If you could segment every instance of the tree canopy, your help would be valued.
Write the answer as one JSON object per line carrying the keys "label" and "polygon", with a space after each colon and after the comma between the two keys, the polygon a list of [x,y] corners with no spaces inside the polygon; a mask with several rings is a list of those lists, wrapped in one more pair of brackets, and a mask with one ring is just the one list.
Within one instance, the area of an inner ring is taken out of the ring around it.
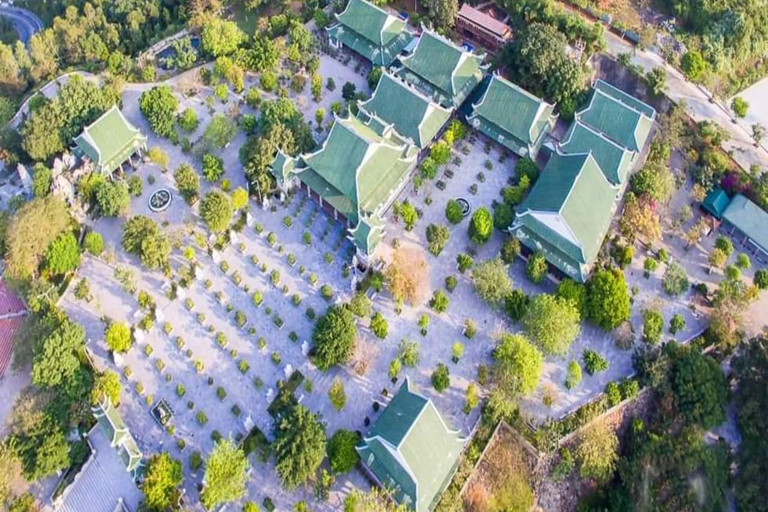
{"label": "tree canopy", "polygon": [[77,240],[72,232],[65,232],[57,237],[51,244],[48,249],[46,257],[46,268],[52,273],[57,275],[64,274],[76,269],[80,263],[81,250]]}
{"label": "tree canopy", "polygon": [[34,359],[32,369],[32,381],[37,387],[46,388],[58,386],[71,378],[80,367],[80,361],[85,342],[85,332],[82,327],[69,321],[65,321],[48,336],[42,340],[41,349]]}
{"label": "tree canopy", "polygon": [[36,198],[22,206],[13,216],[7,229],[6,238],[6,266],[10,276],[18,278],[25,278],[33,275],[49,247],[70,225],[70,217],[64,202],[52,196],[41,198]]}
{"label": "tree canopy", "polygon": [[303,483],[313,476],[325,457],[326,447],[326,440],[324,427],[317,416],[304,406],[297,405],[284,417],[276,421],[275,430],[275,440],[273,444],[276,469],[284,486],[290,489],[294,488]]}
{"label": "tree canopy", "polygon": [[141,485],[141,489],[145,496],[145,504],[150,511],[164,511],[177,504],[180,493],[179,488],[182,482],[182,468],[180,462],[171,458],[168,453],[161,453],[151,457],[147,463],[144,479]]}
{"label": "tree canopy", "polygon": [[227,229],[231,222],[234,211],[232,203],[229,196],[220,190],[212,190],[202,199],[200,209],[201,215],[210,230],[214,232],[221,232]]}
{"label": "tree canopy", "polygon": [[156,86],[142,93],[139,99],[140,110],[147,120],[153,132],[162,137],[169,137],[174,132],[176,119],[176,113],[178,106],[178,100],[173,93],[170,87],[166,85]]}
{"label": "tree canopy", "polygon": [[222,439],[216,443],[205,464],[205,485],[201,494],[201,502],[205,505],[206,509],[211,510],[222,504],[242,498],[245,493],[247,474],[250,465],[243,450],[235,445],[230,439]]}
{"label": "tree canopy", "polygon": [[171,244],[167,237],[163,234],[155,221],[145,216],[133,216],[123,226],[122,244],[126,252],[138,255],[143,265],[151,269],[161,268],[167,265],[169,255],[171,251]]}
{"label": "tree canopy", "polygon": [[319,369],[325,371],[336,365],[346,363],[352,355],[357,335],[357,329],[353,315],[347,307],[331,305],[324,315],[319,318],[315,325],[313,333],[313,344],[312,355]]}
{"label": "tree canopy", "polygon": [[710,357],[701,353],[698,349],[670,344],[670,350],[674,352],[671,378],[672,388],[676,398],[678,408],[683,418],[690,424],[696,424],[707,430],[725,421],[725,406],[727,398],[727,387],[725,377],[718,363]]}
{"label": "tree canopy", "polygon": [[497,388],[503,392],[509,399],[513,400],[522,395],[526,395],[534,391],[538,386],[543,366],[543,357],[540,351],[523,336],[518,334],[503,333],[493,353],[494,362],[493,371],[494,382]]}
{"label": "tree canopy", "polygon": [[602,269],[595,272],[587,284],[587,295],[586,310],[588,319],[605,330],[612,330],[630,318],[630,297],[623,273],[618,269]]}
{"label": "tree canopy", "polygon": [[333,472],[339,474],[351,471],[360,459],[355,447],[359,441],[359,436],[354,432],[343,429],[338,429],[327,443],[327,452],[330,465]]}
{"label": "tree canopy", "polygon": [[564,355],[572,343],[580,333],[580,314],[573,302],[559,297],[547,294],[538,294],[531,300],[521,321],[524,328],[534,343],[547,355]]}
{"label": "tree canopy", "polygon": [[508,295],[512,292],[513,284],[509,274],[509,266],[498,257],[479,263],[472,271],[472,282],[475,290],[479,297],[492,307],[497,308],[501,306]]}

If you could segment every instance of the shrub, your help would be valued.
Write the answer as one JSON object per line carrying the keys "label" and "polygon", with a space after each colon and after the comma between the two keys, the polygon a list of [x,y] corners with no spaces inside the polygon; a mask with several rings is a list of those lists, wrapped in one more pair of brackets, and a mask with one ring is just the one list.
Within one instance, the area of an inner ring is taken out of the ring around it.
{"label": "shrub", "polygon": [[682,266],[675,262],[671,262],[668,266],[662,278],[662,286],[665,292],[671,296],[678,296],[685,292],[690,286],[687,274]]}
{"label": "shrub", "polygon": [[476,335],[477,329],[475,322],[471,319],[467,319],[464,324],[463,335],[468,339],[472,339]]}
{"label": "shrub", "polygon": [[526,264],[526,274],[531,281],[537,284],[541,282],[546,276],[548,269],[548,265],[543,253],[538,251],[530,256]]}
{"label": "shrub", "polygon": [[457,278],[452,275],[445,278],[445,286],[448,291],[452,293],[455,289],[457,285]]}
{"label": "shrub", "polygon": [[608,368],[608,361],[598,353],[590,349],[585,349],[582,354],[582,358],[586,372],[591,376],[597,373],[606,371]]}
{"label": "shrub", "polygon": [[491,237],[493,228],[493,221],[491,213],[487,208],[483,207],[476,209],[470,220],[468,231],[470,239],[476,244],[479,245],[485,244]]}
{"label": "shrub", "polygon": [[439,256],[448,241],[450,234],[450,232],[447,226],[436,224],[429,224],[426,230],[426,235],[428,242],[428,251],[434,256]]}
{"label": "shrub", "polygon": [[644,316],[643,333],[643,340],[647,343],[655,344],[661,341],[661,339],[664,327],[664,322],[662,314],[658,311],[654,309],[645,310]]}
{"label": "shrub", "polygon": [[388,323],[384,317],[381,313],[377,312],[372,316],[370,326],[371,330],[378,338],[383,339],[387,337],[388,331]]}
{"label": "shrub", "polygon": [[438,313],[442,313],[446,311],[449,303],[449,300],[446,294],[441,290],[436,290],[433,295],[432,299],[430,301],[430,307]]}
{"label": "shrub", "polygon": [[439,362],[437,366],[432,374],[431,379],[432,384],[435,390],[441,393],[447,389],[450,385],[450,372],[447,366]]}
{"label": "shrub", "polygon": [[199,451],[196,451],[189,455],[189,465],[192,471],[197,471],[203,464],[203,459]]}
{"label": "shrub", "polygon": [[241,374],[245,374],[249,371],[250,367],[247,361],[243,359],[241,359],[238,364],[238,368],[241,373]]}
{"label": "shrub", "polygon": [[219,399],[223,401],[226,397],[227,395],[226,391],[223,387],[219,386],[218,388],[217,386],[216,394]]}
{"label": "shrub", "polygon": [[325,284],[321,286],[320,291],[321,295],[324,299],[329,300],[333,297],[334,292],[331,286],[327,284]]}
{"label": "shrub", "polygon": [[90,231],[85,235],[83,244],[86,251],[91,254],[95,256],[100,256],[104,249],[104,243],[102,235],[99,232]]}
{"label": "shrub", "polygon": [[451,198],[447,203],[445,209],[445,215],[447,219],[450,223],[455,225],[461,222],[463,218],[462,208],[459,202]]}
{"label": "shrub", "polygon": [[197,423],[201,426],[203,426],[207,424],[208,420],[208,418],[206,414],[202,411],[198,411],[195,416]]}
{"label": "shrub", "polygon": [[464,274],[468,270],[471,268],[474,263],[474,261],[472,257],[464,253],[460,253],[457,257],[457,267],[460,273]]}
{"label": "shrub", "polygon": [[342,429],[338,429],[329,440],[326,448],[331,469],[334,473],[341,474],[351,471],[356,465],[359,459],[359,456],[355,447],[359,441],[359,437],[357,433]]}
{"label": "shrub", "polygon": [[521,245],[518,239],[513,237],[508,237],[502,245],[500,256],[505,263],[510,264],[521,254]]}
{"label": "shrub", "polygon": [[179,398],[183,398],[186,393],[186,389],[184,385],[182,384],[177,384],[176,389],[176,393]]}
{"label": "shrub", "polygon": [[571,361],[568,366],[566,374],[565,387],[570,390],[574,388],[579,385],[582,379],[582,373],[581,368],[577,361]]}
{"label": "shrub", "polygon": [[609,382],[605,387],[604,392],[607,398],[609,407],[612,407],[620,403],[622,399],[620,390],[619,385],[615,382]]}
{"label": "shrub", "polygon": [[336,411],[341,411],[344,407],[346,403],[347,398],[343,383],[340,378],[335,378],[333,381],[328,393],[329,400],[331,404]]}

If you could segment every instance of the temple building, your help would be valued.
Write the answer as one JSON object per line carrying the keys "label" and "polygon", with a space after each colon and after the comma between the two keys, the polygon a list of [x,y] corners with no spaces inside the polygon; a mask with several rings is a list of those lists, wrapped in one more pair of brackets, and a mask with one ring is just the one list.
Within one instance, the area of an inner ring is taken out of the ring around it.
{"label": "temple building", "polygon": [[479,101],[473,105],[472,112],[466,119],[469,124],[520,157],[526,157],[535,161],[539,150],[550,131],[554,128],[557,118],[554,112],[554,106],[544,101],[498,75],[494,74]]}
{"label": "temple building", "polygon": [[393,67],[393,71],[404,80],[414,86],[435,102],[447,108],[458,108],[482,80],[489,66],[482,64],[484,56],[475,54],[458,46],[448,39],[432,31],[424,29],[412,53],[400,58]]}
{"label": "temple building", "polygon": [[98,119],[83,129],[83,132],[74,139],[75,146],[73,150],[75,155],[92,163],[96,170],[104,174],[109,175],[128,161],[133,165],[131,158],[136,154],[140,155],[146,150],[147,138],[125,118],[119,108],[115,104]]}
{"label": "temple building", "polygon": [[357,249],[358,256],[365,262],[371,256],[384,233],[384,216],[406,184],[416,164],[418,148],[400,136],[391,124],[360,110],[357,116],[336,119],[326,140],[318,151],[293,157],[278,153],[269,169],[281,190],[286,191],[295,188],[301,189],[320,204],[328,214],[344,226]]}
{"label": "temple building", "polygon": [[387,407],[357,447],[361,465],[369,477],[378,485],[392,491],[394,500],[418,512],[425,512],[433,510],[458,467],[459,457],[466,443],[459,432],[450,428],[437,410],[432,401],[412,390],[410,382],[407,378]]}
{"label": "temple building", "polygon": [[422,93],[410,85],[388,72],[384,72],[370,99],[360,104],[360,108],[370,115],[377,117],[387,123],[392,124],[399,134],[407,138],[420,149],[426,148],[438,134],[441,129],[451,116],[451,110],[435,103]]}
{"label": "temple building", "polygon": [[630,173],[638,162],[651,134],[656,113],[652,107],[598,79],[594,85],[591,99],[587,107],[576,113],[575,120],[565,137],[564,142],[557,147],[527,197],[517,209],[517,216],[509,231],[519,239],[524,248],[524,254],[540,251],[544,255],[556,277],[567,277],[579,282],[585,282],[591,271],[627,184]]}
{"label": "temple building", "polygon": [[346,8],[340,13],[336,14],[336,22],[327,28],[330,44],[337,48],[345,47],[360,55],[369,61],[375,66],[389,67],[408,44],[413,40],[414,36],[408,29],[405,21],[364,0],[349,0]]}

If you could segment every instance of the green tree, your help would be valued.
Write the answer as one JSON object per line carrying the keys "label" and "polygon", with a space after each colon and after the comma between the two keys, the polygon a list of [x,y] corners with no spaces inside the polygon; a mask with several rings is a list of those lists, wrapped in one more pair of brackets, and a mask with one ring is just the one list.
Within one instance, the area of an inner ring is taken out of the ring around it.
{"label": "green tree", "polygon": [[313,333],[313,355],[316,365],[320,370],[325,371],[336,365],[346,363],[351,356],[354,349],[357,335],[357,328],[352,314],[346,307],[331,305],[323,316],[319,318],[315,325]]}
{"label": "green tree", "polygon": [[104,181],[97,186],[95,190],[95,198],[102,214],[106,216],[119,216],[126,212],[130,203],[130,196],[128,186],[123,182],[112,182]]}
{"label": "green tree", "polygon": [[237,187],[232,193],[232,205],[235,210],[240,210],[247,206],[249,197],[247,191],[241,187]]}
{"label": "green tree", "polygon": [[703,78],[706,67],[706,63],[701,54],[695,50],[690,50],[683,55],[681,59],[681,68],[688,79],[694,82],[700,82]]}
{"label": "green tree", "polygon": [[731,108],[737,118],[742,119],[746,117],[749,107],[749,103],[740,96],[733,97],[731,104]]}
{"label": "green tree", "polygon": [[667,80],[667,75],[665,69],[659,66],[656,66],[646,73],[645,79],[653,95],[658,96],[662,96],[666,90]]}
{"label": "green tree", "polygon": [[176,111],[178,107],[178,100],[174,95],[170,87],[166,85],[156,86],[149,90],[142,93],[139,99],[140,110],[147,120],[153,132],[162,137],[170,137],[173,132],[176,118]]}
{"label": "green tree", "polygon": [[100,403],[105,396],[114,404],[120,403],[120,395],[122,388],[119,376],[112,370],[107,369],[102,373],[96,375],[91,393],[91,403],[95,405]]}
{"label": "green tree", "polygon": [[674,297],[682,294],[687,291],[690,285],[687,274],[682,266],[675,262],[671,262],[667,267],[662,278],[662,287],[667,294]]}
{"label": "green tree", "polygon": [[341,474],[351,471],[356,465],[359,460],[359,456],[355,447],[359,441],[359,436],[354,432],[343,429],[338,429],[327,443],[327,453],[331,469],[334,473]]}
{"label": "green tree", "polygon": [[473,214],[470,221],[468,229],[470,239],[476,244],[479,245],[485,244],[491,237],[493,228],[493,220],[491,212],[486,207],[479,207]]}
{"label": "green tree", "polygon": [[447,226],[440,224],[428,224],[426,231],[426,235],[428,243],[428,251],[434,256],[439,256],[448,241],[450,234],[450,232]]}
{"label": "green tree", "polygon": [[62,233],[70,227],[70,218],[65,204],[59,199],[52,196],[37,198],[28,202],[17,211],[12,218],[7,228],[5,239],[6,253],[5,251],[6,265],[9,277],[24,278],[31,276],[36,270],[51,243]]}
{"label": "green tree", "polygon": [[664,322],[662,314],[657,310],[653,309],[649,309],[644,312],[643,319],[643,340],[647,343],[655,344],[661,341],[662,334],[664,329]]}
{"label": "green tree", "polygon": [[459,202],[454,199],[449,199],[446,204],[445,211],[445,215],[448,220],[451,224],[455,225],[461,222],[463,218],[462,208]]}
{"label": "green tree", "polygon": [[171,244],[167,237],[161,233],[159,226],[151,219],[145,216],[136,216],[130,218],[125,224],[123,228],[122,244],[126,252],[138,255],[143,265],[150,269],[165,267],[168,262],[168,257],[171,251]]}
{"label": "green tree", "polygon": [[532,282],[538,284],[545,278],[548,271],[548,264],[543,253],[539,251],[537,251],[529,257],[526,263],[526,274],[531,281]]}
{"label": "green tree", "polygon": [[199,177],[196,171],[188,164],[181,164],[174,172],[174,178],[177,189],[186,202],[191,204],[193,202],[197,199],[199,192]]}
{"label": "green tree", "polygon": [[237,133],[237,126],[232,119],[222,114],[216,114],[211,120],[205,130],[203,136],[203,140],[207,147],[221,149],[228,145]]}
{"label": "green tree", "polygon": [[458,15],[458,0],[426,0],[424,5],[427,10],[429,19],[433,22],[436,28],[445,31],[449,31],[454,27],[456,19]]}
{"label": "green tree", "polygon": [[611,426],[606,421],[599,421],[587,429],[580,437],[576,450],[576,457],[580,465],[580,475],[584,478],[593,479],[601,483],[607,482],[613,474],[617,466],[619,441]]}
{"label": "green tree", "polygon": [[180,462],[170,457],[169,453],[160,453],[152,456],[147,463],[144,479],[141,485],[141,489],[145,496],[145,504],[150,511],[164,511],[177,506],[180,493],[179,488],[182,482],[182,470]]}
{"label": "green tree", "polygon": [[58,236],[49,247],[46,256],[46,267],[52,274],[57,275],[65,274],[77,269],[80,263],[81,251],[77,240],[72,232],[67,232]]}
{"label": "green tree", "polygon": [[568,364],[566,373],[565,386],[569,390],[574,388],[578,386],[582,379],[582,374],[581,367],[577,361],[573,360]]}
{"label": "green tree", "polygon": [[35,197],[44,197],[49,194],[52,180],[52,171],[43,165],[40,164],[35,165],[32,180],[32,189]]}
{"label": "green tree", "polygon": [[630,318],[630,299],[623,272],[617,269],[604,269],[596,271],[587,283],[587,300],[586,304],[587,318],[594,323],[606,330],[612,330]]}
{"label": "green tree", "polygon": [[220,180],[224,172],[223,160],[217,156],[207,153],[202,156],[202,172],[205,179],[211,182],[216,182]]}
{"label": "green tree", "polygon": [[195,131],[199,125],[199,120],[196,111],[192,108],[186,108],[178,117],[178,123],[182,130],[186,132],[190,133]]}
{"label": "green tree", "polygon": [[758,289],[763,290],[768,289],[768,269],[759,269],[755,271],[754,278],[754,284]]}
{"label": "green tree", "polygon": [[328,392],[329,401],[336,411],[341,411],[346,404],[347,398],[345,389],[342,380],[338,378],[335,378]]}
{"label": "green tree", "polygon": [[399,208],[399,214],[402,218],[405,225],[406,231],[411,231],[415,225],[415,224],[418,219],[418,214],[415,207],[408,202],[404,202]]}
{"label": "green tree", "polygon": [[493,353],[494,364],[493,369],[493,377],[495,386],[511,400],[515,400],[520,396],[529,394],[537,389],[543,367],[543,357],[540,351],[523,336],[518,334],[503,333]]}
{"label": "green tree", "polygon": [[370,316],[372,309],[372,302],[364,292],[357,292],[350,301],[347,307],[354,315],[361,318]]}
{"label": "green tree", "polygon": [[534,297],[529,304],[521,321],[523,327],[533,342],[547,355],[564,355],[572,343],[580,333],[580,314],[573,302],[565,299],[547,294],[541,294]]}
{"label": "green tree", "polygon": [[376,312],[371,318],[370,327],[371,331],[380,339],[385,339],[388,334],[388,324],[385,318],[380,312]]}
{"label": "green tree", "polygon": [[431,376],[431,381],[434,388],[437,392],[441,393],[450,387],[450,370],[446,365],[442,363],[438,363],[437,367],[433,372]]}
{"label": "green tree", "polygon": [[553,25],[537,22],[529,24],[517,33],[506,60],[514,72],[514,81],[533,93],[558,104],[564,117],[569,118],[573,115],[573,111],[585,89],[584,73],[579,63],[569,58],[565,51],[567,41],[564,35]]}
{"label": "green tree", "polygon": [[124,323],[114,322],[109,325],[105,330],[105,341],[110,350],[119,353],[125,353],[132,347],[132,335],[129,326]]}
{"label": "green tree", "polygon": [[698,425],[705,430],[721,424],[725,419],[725,406],[727,399],[727,385],[725,377],[718,363],[710,357],[701,353],[695,348],[678,346],[670,343],[669,349],[673,354],[673,361],[671,373],[671,382],[678,410],[687,423]]}
{"label": "green tree", "polygon": [[370,89],[375,89],[378,84],[384,69],[380,66],[374,66],[368,74],[367,79],[368,84]]}
{"label": "green tree", "polygon": [[579,312],[582,319],[586,318],[587,292],[585,285],[566,278],[561,281],[557,288],[556,296],[571,301]]}
{"label": "green tree", "polygon": [[204,51],[215,58],[234,53],[246,38],[245,36],[234,21],[227,21],[217,17],[212,17],[207,19],[202,29],[201,36],[201,46]]}
{"label": "green tree", "polygon": [[213,232],[221,232],[227,229],[231,223],[234,211],[232,203],[228,195],[220,190],[212,190],[205,196],[201,202],[200,209],[201,215],[209,229]]}
{"label": "green tree", "polygon": [[65,321],[43,340],[33,360],[32,373],[32,383],[41,388],[51,388],[67,382],[81,366],[80,358],[85,342],[85,332],[82,327],[69,321]]}
{"label": "green tree", "polygon": [[481,263],[474,268],[471,278],[474,288],[479,297],[493,308],[497,308],[501,306],[508,295],[512,292],[513,286],[512,281],[509,275],[509,267],[498,257]]}
{"label": "green tree", "polygon": [[245,493],[245,487],[247,479],[247,475],[250,465],[243,450],[236,446],[230,439],[223,439],[215,444],[205,464],[205,485],[201,494],[201,501],[207,510],[211,510],[224,503],[239,500]]}
{"label": "green tree", "polygon": [[410,510],[406,504],[398,504],[395,500],[391,499],[391,493],[385,490],[381,490],[374,488],[367,493],[358,489],[353,489],[351,493],[347,496],[344,502],[344,512],[407,512]]}
{"label": "green tree", "polygon": [[326,440],[324,426],[310,410],[301,405],[296,405],[287,415],[276,421],[275,432],[275,440],[273,444],[276,470],[284,486],[289,489],[295,488],[313,476],[324,459],[326,450]]}

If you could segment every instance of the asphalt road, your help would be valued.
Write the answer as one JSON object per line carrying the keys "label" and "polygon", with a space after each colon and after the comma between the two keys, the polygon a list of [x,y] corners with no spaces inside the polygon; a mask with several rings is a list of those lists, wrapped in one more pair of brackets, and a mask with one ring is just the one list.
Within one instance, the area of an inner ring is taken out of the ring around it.
{"label": "asphalt road", "polygon": [[43,29],[43,22],[33,13],[27,10],[15,7],[7,6],[0,6],[0,16],[10,20],[19,35],[21,41],[26,45],[30,38],[37,32]]}

